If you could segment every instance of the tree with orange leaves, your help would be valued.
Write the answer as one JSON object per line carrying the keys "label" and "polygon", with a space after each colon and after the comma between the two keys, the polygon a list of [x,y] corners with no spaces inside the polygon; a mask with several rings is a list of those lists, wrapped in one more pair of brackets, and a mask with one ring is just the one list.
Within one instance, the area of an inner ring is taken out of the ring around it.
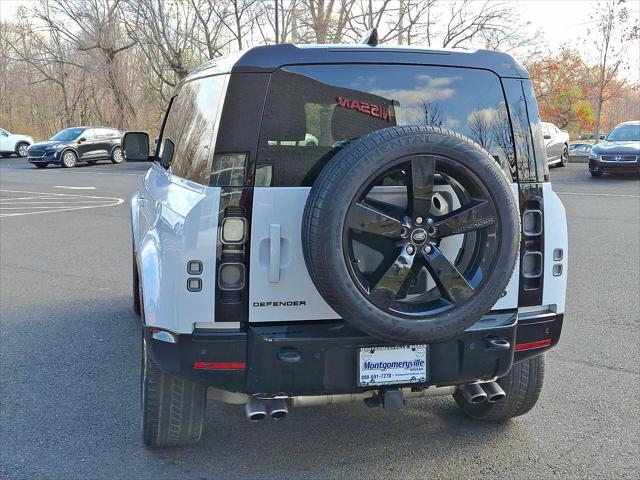
{"label": "tree with orange leaves", "polygon": [[579,53],[575,50],[565,48],[556,55],[545,57],[528,65],[529,71],[534,84],[540,113],[543,120],[556,124],[559,128],[568,129],[575,134],[593,127],[594,121],[593,109],[588,99],[589,83],[586,76],[589,71]]}

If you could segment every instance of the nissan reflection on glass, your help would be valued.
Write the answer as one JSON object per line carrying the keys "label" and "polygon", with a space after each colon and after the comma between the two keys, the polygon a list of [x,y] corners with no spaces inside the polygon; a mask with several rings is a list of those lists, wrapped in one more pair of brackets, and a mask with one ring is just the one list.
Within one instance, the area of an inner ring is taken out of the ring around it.
{"label": "nissan reflection on glass", "polygon": [[620,124],[613,129],[606,137],[602,143],[593,146],[589,160],[589,169],[592,176],[596,177],[601,176],[605,173],[640,173],[640,121],[628,121]]}

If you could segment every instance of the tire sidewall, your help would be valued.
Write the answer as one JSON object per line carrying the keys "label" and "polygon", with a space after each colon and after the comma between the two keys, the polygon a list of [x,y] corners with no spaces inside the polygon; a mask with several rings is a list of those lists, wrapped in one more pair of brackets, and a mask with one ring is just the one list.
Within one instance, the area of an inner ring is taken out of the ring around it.
{"label": "tire sidewall", "polygon": [[[320,237],[315,242],[309,238],[310,230],[306,224],[303,230],[303,246],[313,244],[321,248],[305,248],[305,258],[317,288],[328,303],[347,321],[357,328],[377,337],[394,342],[421,341],[440,341],[459,333],[485,315],[500,297],[513,272],[519,244],[519,218],[514,197],[504,173],[493,158],[470,140],[448,131],[426,127],[392,127],[368,135],[338,153],[317,180],[305,210],[305,217],[312,217],[320,225],[338,225],[339,227],[319,229]],[[380,309],[368,300],[356,285],[347,267],[343,252],[343,227],[346,215],[355,195],[366,181],[380,174],[390,163],[390,159],[422,154],[452,157],[452,152],[456,153],[455,160],[476,174],[489,191],[496,209],[500,234],[499,244],[488,279],[465,305],[427,319],[410,319],[392,315]],[[324,208],[314,209],[313,205],[318,198],[325,202]]]}
{"label": "tire sidewall", "polygon": [[[26,149],[30,148],[29,147],[29,144],[24,142],[21,142],[16,145],[16,155],[19,157],[23,158],[27,156]],[[23,156],[20,152],[21,147],[26,147],[24,154]]]}
{"label": "tire sidewall", "polygon": [[561,159],[560,163],[563,167],[567,165],[569,158],[569,153],[568,148],[565,144],[563,147],[563,151],[561,155]]}
{"label": "tire sidewall", "polygon": [[[111,162],[115,164],[119,164],[123,163],[124,159],[122,152],[122,148],[120,147],[115,147],[112,152],[111,157]],[[117,160],[116,152],[119,152],[119,160]]]}
{"label": "tire sidewall", "polygon": [[[65,168],[74,168],[77,162],[77,155],[71,150],[66,150],[68,151],[63,152],[61,156],[61,165]],[[65,159],[68,155],[72,155],[73,157],[73,162],[69,164],[65,163]]]}

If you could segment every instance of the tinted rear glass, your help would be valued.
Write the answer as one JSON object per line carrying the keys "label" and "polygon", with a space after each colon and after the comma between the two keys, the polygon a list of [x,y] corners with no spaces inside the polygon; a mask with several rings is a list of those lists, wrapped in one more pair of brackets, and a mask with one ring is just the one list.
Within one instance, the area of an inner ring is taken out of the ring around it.
{"label": "tinted rear glass", "polygon": [[319,171],[336,152],[350,142],[372,131],[396,125],[427,125],[448,128],[472,139],[482,146],[510,173],[515,172],[514,149],[509,118],[499,78],[489,71],[444,67],[380,65],[323,65],[287,67],[274,73],[267,96],[257,162],[256,185],[290,186],[311,185]]}
{"label": "tinted rear glass", "polygon": [[228,75],[218,75],[191,81],[183,85],[174,97],[169,108],[160,140],[159,156],[162,164],[174,174],[201,184],[208,185],[211,168],[211,161],[215,143],[214,132]]}

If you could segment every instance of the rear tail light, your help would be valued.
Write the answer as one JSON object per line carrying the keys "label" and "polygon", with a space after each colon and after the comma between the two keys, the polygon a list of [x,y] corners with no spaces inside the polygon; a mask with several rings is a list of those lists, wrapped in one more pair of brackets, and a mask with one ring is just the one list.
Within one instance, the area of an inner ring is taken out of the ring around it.
{"label": "rear tail light", "polygon": [[245,266],[241,263],[222,263],[219,268],[219,273],[218,277],[219,281],[219,286],[221,290],[241,290],[244,288],[245,278]]}
{"label": "rear tail light", "polygon": [[228,217],[223,219],[220,231],[220,239],[223,244],[234,245],[242,244],[245,242],[246,232],[246,219],[238,217]]}
{"label": "rear tail light", "polygon": [[522,247],[521,259],[522,281],[522,289],[530,291],[541,289],[544,269],[543,244],[543,214],[541,206],[541,198],[530,198],[525,203],[522,215]]}
{"label": "rear tail light", "polygon": [[515,346],[515,351],[522,351],[535,349],[539,348],[543,348],[551,345],[552,341],[551,339],[542,340],[533,342],[517,344]]}
{"label": "rear tail light", "polygon": [[218,263],[217,281],[221,294],[222,303],[239,303],[241,299],[241,292],[245,286],[246,270],[245,266],[247,250],[246,245],[248,233],[248,225],[244,208],[230,205],[225,208],[219,231],[220,257]]}

